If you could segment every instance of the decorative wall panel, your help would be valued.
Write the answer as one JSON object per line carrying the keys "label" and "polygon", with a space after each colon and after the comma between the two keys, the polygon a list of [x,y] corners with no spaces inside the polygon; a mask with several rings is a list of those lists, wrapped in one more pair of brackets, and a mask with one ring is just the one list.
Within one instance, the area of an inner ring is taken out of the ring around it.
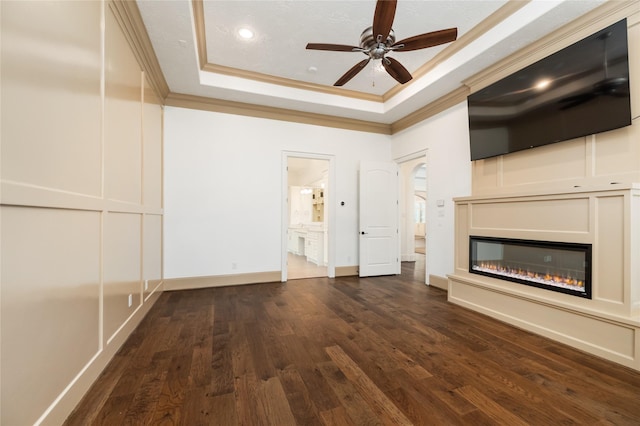
{"label": "decorative wall panel", "polygon": [[560,199],[529,200],[525,202],[517,199],[486,203],[479,202],[473,204],[473,214],[471,224],[472,229],[487,229],[518,230],[538,232],[539,231],[584,233],[589,232],[589,198],[562,198]]}
{"label": "decorative wall panel", "polygon": [[[114,1],[4,1],[0,2],[2,104],[0,191],[2,240],[1,261],[1,319],[2,335],[1,425],[61,424],[162,291],[162,109],[159,98],[147,89],[143,120],[143,74],[134,54],[112,12]],[[153,282],[143,294],[143,270]],[[143,124],[145,156],[143,160]]]}
{"label": "decorative wall panel", "polygon": [[2,234],[1,260],[2,364],[2,424],[33,424],[41,414],[100,350],[99,332],[100,262],[100,213],[87,211],[4,206],[0,209]]}
{"label": "decorative wall panel", "polygon": [[596,198],[595,212],[597,227],[595,243],[595,269],[593,275],[596,281],[594,297],[613,303],[623,304],[625,300],[625,283],[629,279],[625,277],[625,223],[621,218],[625,217],[624,196],[612,196],[610,197],[600,197]]}
{"label": "decorative wall panel", "polygon": [[[3,180],[93,196],[101,195],[101,45],[101,4],[97,2],[8,2],[2,2],[2,69],[2,124],[1,128],[2,150],[1,163]],[[64,41],[64,48],[59,47]]]}
{"label": "decorative wall panel", "polygon": [[141,303],[141,220],[142,216],[138,214],[120,213],[108,213],[105,218],[104,265],[105,270],[104,275],[104,335],[107,342]]}
{"label": "decorative wall panel", "polygon": [[142,75],[141,70],[124,36],[121,32],[111,10],[107,10],[106,23],[105,59],[106,63],[105,83],[105,194],[108,199],[136,204],[141,204],[142,176],[142,104]]}
{"label": "decorative wall panel", "polygon": [[[507,156],[503,159],[502,184],[508,187],[518,187],[524,185],[564,181],[575,179],[584,179],[587,173],[587,159],[586,137],[560,143],[539,147],[531,150],[518,152]],[[536,161],[531,161],[533,156]]]}

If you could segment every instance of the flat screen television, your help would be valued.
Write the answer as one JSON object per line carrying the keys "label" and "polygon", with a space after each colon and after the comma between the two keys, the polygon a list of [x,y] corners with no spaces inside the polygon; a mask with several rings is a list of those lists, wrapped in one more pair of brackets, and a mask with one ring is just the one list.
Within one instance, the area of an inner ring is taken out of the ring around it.
{"label": "flat screen television", "polygon": [[468,101],[471,161],[492,157],[620,128],[631,124],[627,30],[627,23],[624,19],[533,64],[469,96]]}

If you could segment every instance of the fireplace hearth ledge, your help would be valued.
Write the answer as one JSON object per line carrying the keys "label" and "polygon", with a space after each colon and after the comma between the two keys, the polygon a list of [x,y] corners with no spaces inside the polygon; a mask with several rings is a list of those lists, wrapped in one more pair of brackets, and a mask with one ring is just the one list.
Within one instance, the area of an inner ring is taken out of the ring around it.
{"label": "fireplace hearth ledge", "polygon": [[[448,301],[455,304],[491,317],[522,329],[568,345],[591,354],[636,370],[640,371],[640,319],[620,317],[603,312],[578,310],[571,306],[561,305],[554,301],[534,298],[530,296],[506,291],[500,288],[492,287],[465,277],[449,275]],[[578,329],[575,325],[581,325]]]}
{"label": "fireplace hearth ledge", "polygon": [[[543,289],[538,289],[541,294],[532,294],[529,292],[519,291],[516,283],[515,288],[506,290],[503,286],[491,284],[491,280],[502,281],[498,279],[487,277],[478,277],[472,274],[452,274],[447,276],[449,283],[452,281],[462,281],[466,284],[482,288],[494,292],[503,294],[526,301],[562,310],[570,313],[616,323],[626,326],[640,328],[640,314],[635,315],[630,317],[614,314],[604,311],[579,307],[574,304],[561,301],[557,298],[565,296],[571,298],[573,297],[569,295],[564,295]],[[544,294],[549,293],[548,297]]]}

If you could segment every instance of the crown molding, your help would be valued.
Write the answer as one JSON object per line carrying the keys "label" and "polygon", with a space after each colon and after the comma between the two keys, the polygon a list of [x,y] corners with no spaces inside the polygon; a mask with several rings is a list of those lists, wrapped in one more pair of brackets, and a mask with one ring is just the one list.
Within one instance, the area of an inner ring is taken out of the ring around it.
{"label": "crown molding", "polygon": [[530,2],[530,0],[522,1],[510,1],[501,7],[459,38],[437,54],[430,60],[413,72],[413,79],[409,82],[403,85],[398,84],[381,96],[385,102],[396,95],[409,85],[425,75],[441,63],[451,57],[477,39],[482,35]]}
{"label": "crown molding", "polygon": [[[149,77],[150,83],[166,105],[322,126],[390,135],[397,133],[431,117],[465,100],[468,95],[606,26],[626,17],[632,17],[629,21],[630,26],[638,23],[640,11],[640,0],[611,0],[551,34],[465,80],[463,86],[410,114],[390,124],[381,123],[258,105],[189,95],[170,92],[159,65],[135,1],[121,0],[109,0],[109,5],[130,43],[139,62]],[[204,70],[303,89],[354,97],[382,102],[397,94],[405,86],[399,85],[381,96],[371,95],[275,77],[206,63],[206,41],[202,0],[192,0],[196,32],[198,58]],[[528,1],[510,1],[454,43],[442,51],[416,72],[416,76],[423,75],[444,60],[525,5]]]}
{"label": "crown molding", "polygon": [[258,81],[271,84],[299,89],[319,92],[327,94],[342,96],[381,103],[383,101],[382,96],[378,95],[361,92],[330,86],[279,77],[267,74],[214,64],[206,63],[201,69],[205,71]]}
{"label": "crown molding", "polygon": [[584,38],[605,27],[634,14],[640,12],[640,0],[624,1],[611,0],[557,30],[465,80],[462,83],[469,88],[471,94],[507,76]]}
{"label": "crown molding", "polygon": [[200,110],[276,120],[344,129],[391,135],[391,125],[381,123],[313,113],[281,108],[270,107],[253,104],[223,100],[178,93],[170,93],[165,99],[165,105]]}
{"label": "crown molding", "polygon": [[138,62],[148,79],[149,83],[160,98],[163,99],[169,94],[169,88],[161,69],[137,5],[135,1],[129,0],[109,0],[109,6],[122,30]]}
{"label": "crown molding", "polygon": [[204,71],[247,79],[288,87],[304,90],[316,91],[317,92],[382,103],[383,99],[381,95],[377,95],[330,86],[312,83],[291,79],[230,67],[209,63],[207,57],[207,47],[203,0],[192,0],[192,7],[194,20],[195,34],[195,41],[197,48],[198,57],[200,69]]}
{"label": "crown molding", "polygon": [[391,135],[395,134],[429,118],[466,100],[470,90],[466,86],[462,86],[457,89],[449,93],[391,124]]}
{"label": "crown molding", "polygon": [[194,23],[196,49],[198,57],[199,68],[202,69],[207,63],[207,53],[206,34],[204,18],[204,11],[203,0],[192,0],[192,8]]}

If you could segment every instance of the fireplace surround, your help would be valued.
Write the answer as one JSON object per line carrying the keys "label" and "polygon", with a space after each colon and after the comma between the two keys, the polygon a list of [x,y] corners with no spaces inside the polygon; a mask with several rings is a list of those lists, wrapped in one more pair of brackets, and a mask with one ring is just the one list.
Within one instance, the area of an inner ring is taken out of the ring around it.
{"label": "fireplace surround", "polygon": [[469,236],[469,272],[494,278],[591,299],[591,244],[583,244],[503,238]]}
{"label": "fireplace surround", "polygon": [[[448,300],[452,302],[640,371],[640,262],[636,261],[640,248],[640,184],[620,184],[576,188],[544,194],[501,194],[455,198],[455,261],[453,274],[448,275]],[[528,272],[551,275],[551,267],[571,283],[576,280],[577,288],[555,285],[561,290],[539,288],[538,282],[531,282]],[[505,278],[495,273],[502,268],[526,276],[525,282],[515,281],[523,276]],[[486,265],[497,260],[502,262],[523,261],[529,265]],[[473,268],[473,257],[480,266]],[[476,246],[474,255],[473,240]]]}

